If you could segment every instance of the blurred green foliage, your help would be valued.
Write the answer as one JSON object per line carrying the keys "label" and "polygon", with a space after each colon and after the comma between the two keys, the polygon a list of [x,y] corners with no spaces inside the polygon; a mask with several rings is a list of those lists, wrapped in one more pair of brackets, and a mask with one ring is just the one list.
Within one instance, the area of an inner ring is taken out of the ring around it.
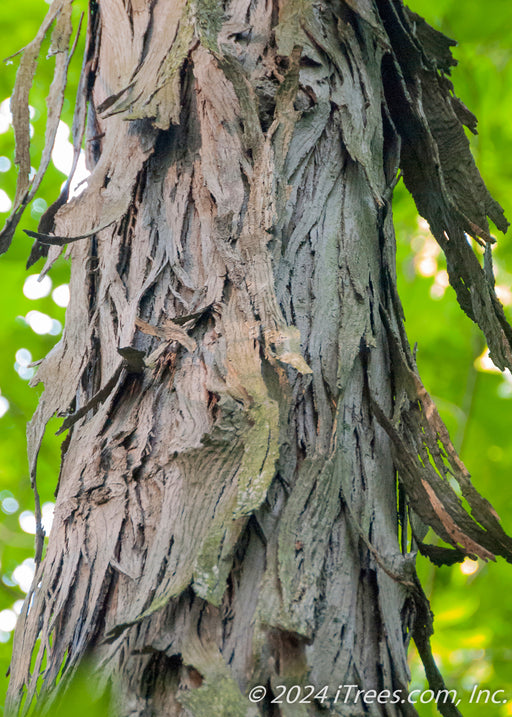
{"label": "blurred green foliage", "polygon": [[[411,345],[418,344],[417,361],[423,381],[434,398],[477,488],[492,502],[508,532],[512,533],[512,443],[510,439],[512,423],[512,384],[510,378],[493,371],[483,357],[486,346],[480,331],[459,309],[451,286],[443,290],[446,283],[444,256],[434,254],[434,245],[417,219],[414,205],[401,183],[397,189],[394,209],[397,235],[399,290],[406,316],[406,327]],[[432,640],[433,650],[449,688],[456,688],[461,701],[459,708],[465,717],[512,715],[512,600],[512,568],[501,559],[498,563],[471,565],[458,566],[435,568],[425,559],[419,558],[419,573],[434,610],[436,632]],[[502,205],[508,218],[512,221],[512,4],[506,0],[458,2],[454,0],[411,0],[410,6],[438,29],[459,42],[453,53],[460,64],[451,73],[456,93],[479,119],[479,135],[469,137],[477,164],[492,194]],[[509,231],[505,237],[500,235],[493,256],[499,289],[508,317],[512,320],[512,248]],[[484,689],[506,691],[499,697],[510,701],[501,705],[468,703],[474,684]],[[426,687],[420,662],[411,650],[414,686]],[[438,714],[433,705],[416,706],[423,717]]]}
{"label": "blurred green foliage", "polygon": [[[512,440],[512,379],[493,371],[485,357],[485,343],[480,333],[458,307],[452,289],[447,286],[444,262],[402,184],[397,187],[394,205],[400,294],[403,302],[411,345],[418,344],[417,359],[422,379],[435,400],[478,489],[493,503],[508,530],[512,534]],[[65,310],[56,304],[51,295],[29,300],[23,292],[31,240],[19,229],[9,252],[0,259],[0,284],[3,301],[0,326],[4,354],[0,366],[0,393],[10,404],[0,421],[0,699],[2,703],[11,646],[9,632],[1,629],[3,611],[17,607],[24,594],[16,580],[16,569],[33,556],[33,536],[20,528],[20,516],[34,510],[25,450],[25,426],[36,406],[41,387],[28,388],[28,368],[15,364],[18,350],[27,349],[34,361],[45,355],[59,336],[34,332],[25,318],[34,309],[63,323]],[[419,572],[437,618],[433,649],[449,688],[457,689],[462,701],[459,708],[466,717],[483,714],[500,717],[512,714],[512,600],[512,568],[503,561],[489,565],[471,563],[438,569],[420,557]],[[460,65],[452,71],[456,92],[479,118],[479,135],[471,138],[474,155],[490,189],[512,220],[512,5],[509,0],[466,0],[411,0],[411,7],[439,29],[460,42],[454,53]],[[43,0],[22,0],[18,3],[0,3],[0,25],[3,37],[2,54],[8,57],[33,38],[48,7]],[[47,95],[54,60],[42,58],[30,100],[33,109],[33,165],[37,167],[43,143]],[[42,503],[51,503],[56,484],[59,464],[59,441],[54,435],[58,420],[48,430],[39,459],[38,484]],[[512,319],[512,246],[509,238],[499,238],[494,254],[498,285],[508,313]],[[41,213],[57,196],[65,176],[51,164],[39,193],[40,202],[27,211],[20,227],[35,230]],[[0,190],[13,198],[16,178],[12,128],[0,134]],[[503,689],[510,703],[502,705],[469,704],[468,700],[474,684],[492,691]],[[86,678],[76,685],[64,711],[91,715]],[[63,119],[70,126],[80,59],[72,65]],[[10,96],[14,82],[16,58],[0,72],[0,103]],[[50,272],[54,288],[67,282],[70,267],[61,259]],[[411,649],[413,687],[426,688],[421,665]],[[416,705],[422,717],[438,714],[433,705]],[[43,263],[28,272],[36,275]],[[8,215],[0,212],[2,222]]]}
{"label": "blurred green foliage", "polygon": [[[20,377],[32,373],[26,366],[15,369],[16,353],[25,348],[34,362],[46,355],[58,339],[58,335],[35,333],[25,318],[30,311],[37,311],[64,324],[65,309],[55,303],[50,292],[47,296],[31,300],[24,295],[23,288],[28,275],[39,273],[42,263],[27,272],[25,267],[32,241],[23,233],[21,228],[36,230],[40,214],[57,196],[66,176],[51,163],[37,199],[26,211],[9,252],[0,259],[0,290],[2,298],[2,310],[0,314],[0,334],[2,342],[2,360],[0,364],[0,396],[9,402],[9,408],[0,419],[0,702],[3,706],[7,681],[6,676],[12,645],[11,635],[1,628],[8,625],[10,615],[2,611],[18,609],[25,594],[17,583],[17,578],[25,588],[30,575],[30,563],[34,553],[34,537],[20,528],[20,516],[26,523],[34,509],[34,500],[29,480],[26,452],[26,424],[35,410],[42,387],[29,388],[27,378]],[[17,52],[34,37],[48,8],[44,0],[25,0],[19,3],[0,3],[0,27],[2,31],[2,58]],[[37,169],[43,146],[46,117],[46,98],[51,80],[54,60],[44,56],[49,46],[47,41],[38,68],[38,73],[30,97],[33,132],[31,163]],[[42,503],[52,503],[58,475],[60,442],[54,434],[59,422],[55,419],[55,427],[50,427],[40,453],[38,484]],[[0,134],[0,209],[5,210],[5,195],[14,198],[17,171],[14,164],[14,131],[10,128]],[[72,122],[73,106],[81,61],[79,51],[70,73],[69,93],[65,103],[63,119],[69,126]],[[17,58],[2,64],[0,75],[0,103],[10,96],[14,84]],[[69,276],[69,265],[61,259],[52,271],[52,289],[67,283]],[[8,104],[0,105],[0,129],[5,130]],[[0,213],[0,224],[4,223],[9,213],[4,211]],[[27,363],[28,354],[23,352],[22,363]]]}

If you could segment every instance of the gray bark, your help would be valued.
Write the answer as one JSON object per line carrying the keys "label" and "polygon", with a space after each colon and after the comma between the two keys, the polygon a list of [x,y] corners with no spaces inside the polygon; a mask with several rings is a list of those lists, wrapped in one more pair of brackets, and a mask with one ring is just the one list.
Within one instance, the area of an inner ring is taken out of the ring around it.
{"label": "gray bark", "polygon": [[[16,632],[8,708],[14,712],[37,697],[50,709],[86,657],[100,689],[113,684],[115,713],[122,715],[416,715],[411,704],[333,704],[338,685],[408,691],[407,646],[413,636],[433,688],[444,685],[429,652],[431,613],[415,573],[406,510],[398,520],[397,491],[417,525],[428,524],[453,548],[419,547],[438,561],[461,560],[466,554],[511,559],[511,545],[490,505],[476,493],[420,380],[407,342],[397,291],[391,201],[399,170],[447,255],[451,280],[463,308],[485,331],[495,364],[511,366],[511,332],[490,282],[465,238],[491,243],[486,216],[505,229],[501,208],[490,198],[472,160],[462,123],[474,128],[474,118],[454,95],[446,74],[451,66],[450,42],[395,0],[186,2],[102,0],[91,5],[87,46],[73,136],[80,147],[87,101],[88,162],[93,171],[83,194],[67,203],[67,189],[43,220],[30,261],[47,254],[47,271],[66,243],[72,260],[71,295],[64,336],[36,373],[46,388],[28,433],[32,477],[45,425],[54,413],[68,414],[54,524]],[[269,701],[279,685],[329,685],[327,702],[275,706]],[[57,56],[66,57],[70,34],[69,2],[55,2]],[[2,235],[5,248],[31,192],[20,149],[20,184],[15,215]],[[31,81],[37,41],[22,61],[17,88]],[[269,697],[256,708],[246,697],[255,684],[267,685]],[[21,109],[16,120],[18,141],[23,145],[25,120]],[[57,66],[54,93],[62,92],[66,72]],[[460,484],[456,492],[447,479],[451,473]],[[416,544],[425,536],[417,526]]]}

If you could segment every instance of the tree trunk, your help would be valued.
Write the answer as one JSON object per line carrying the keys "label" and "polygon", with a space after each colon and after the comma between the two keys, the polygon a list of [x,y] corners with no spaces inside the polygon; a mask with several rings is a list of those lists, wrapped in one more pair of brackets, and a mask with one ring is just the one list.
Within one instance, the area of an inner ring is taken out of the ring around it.
{"label": "tree trunk", "polygon": [[[409,637],[414,636],[432,688],[444,686],[428,651],[432,617],[415,573],[411,542],[438,561],[512,554],[494,511],[474,489],[420,380],[406,339],[397,291],[391,201],[398,169],[448,256],[451,280],[463,308],[484,329],[496,364],[511,365],[511,333],[489,280],[465,237],[491,242],[486,216],[505,229],[501,209],[488,194],[472,161],[462,123],[474,128],[474,118],[454,96],[446,74],[451,66],[450,42],[395,0],[274,0],[91,2],[87,47],[74,134],[79,148],[87,100],[87,152],[92,174],[83,193],[69,202],[65,193],[43,219],[31,261],[48,252],[46,271],[67,242],[72,260],[71,295],[64,336],[37,372],[46,389],[28,433],[32,475],[45,424],[55,412],[68,413],[53,529],[17,629],[8,708],[14,712],[37,697],[53,706],[86,656],[100,687],[114,685],[114,713],[125,715],[414,715],[411,704],[346,699],[348,685],[407,696]],[[283,686],[329,686],[323,696],[301,704],[271,704]],[[66,58],[69,2],[56,0],[54,44]],[[454,547],[434,550],[422,544],[424,522]],[[265,685],[268,697],[253,706],[246,695],[254,685]],[[17,206],[23,208],[29,194],[21,171]],[[449,473],[457,479],[461,490],[451,488]],[[460,714],[448,704],[443,713]]]}

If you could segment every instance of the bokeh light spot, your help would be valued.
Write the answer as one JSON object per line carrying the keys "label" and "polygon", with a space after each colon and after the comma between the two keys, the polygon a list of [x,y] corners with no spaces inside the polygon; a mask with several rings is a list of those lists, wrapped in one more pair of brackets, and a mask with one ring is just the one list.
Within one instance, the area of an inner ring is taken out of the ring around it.
{"label": "bokeh light spot", "polygon": [[12,575],[13,579],[23,592],[27,593],[29,591],[35,572],[35,563],[33,559],[30,558],[23,561],[23,563],[16,567]]}
{"label": "bokeh light spot", "polygon": [[17,617],[16,613],[10,609],[5,609],[0,611],[0,631],[9,633],[15,628]]}
{"label": "bokeh light spot", "polygon": [[12,115],[10,109],[10,96],[0,103],[0,134],[7,132],[12,122]]}
{"label": "bokeh light spot", "polygon": [[0,395],[0,418],[4,416],[7,412],[8,411],[10,406],[9,401],[5,397]]}
{"label": "bokeh light spot", "polygon": [[36,522],[34,512],[27,510],[21,513],[18,518],[21,529],[26,533],[30,534],[35,535],[36,531]]}
{"label": "bokeh light spot", "polygon": [[465,558],[465,559],[460,566],[460,572],[465,575],[468,576],[475,574],[479,568],[479,564],[477,560],[473,560],[469,558]]}
{"label": "bokeh light spot", "polygon": [[19,503],[14,497],[8,496],[2,500],[1,504],[2,510],[5,514],[12,514],[16,513],[19,508]]}
{"label": "bokeh light spot", "polygon": [[0,188],[0,213],[5,213],[9,212],[12,206],[12,201],[4,190]]}
{"label": "bokeh light spot", "polygon": [[26,298],[33,300],[45,297],[50,293],[52,286],[52,282],[49,276],[44,276],[39,282],[39,274],[32,274],[24,281],[23,292]]}
{"label": "bokeh light spot", "polygon": [[48,315],[36,310],[28,312],[25,318],[29,326],[35,333],[40,335],[49,334],[53,327],[53,319]]}
{"label": "bokeh light spot", "polygon": [[55,303],[60,307],[64,308],[68,306],[70,295],[69,288],[69,284],[62,284],[55,288],[52,294],[52,298]]}

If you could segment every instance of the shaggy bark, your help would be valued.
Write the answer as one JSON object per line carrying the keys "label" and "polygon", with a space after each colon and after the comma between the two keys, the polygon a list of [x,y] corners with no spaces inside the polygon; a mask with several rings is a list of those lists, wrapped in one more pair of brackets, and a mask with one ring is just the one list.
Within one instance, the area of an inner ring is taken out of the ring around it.
{"label": "shaggy bark", "polygon": [[[87,148],[91,176],[82,195],[68,202],[68,187],[42,220],[30,261],[47,254],[46,272],[66,243],[72,259],[71,296],[63,338],[37,371],[46,388],[28,432],[32,479],[45,424],[54,414],[65,415],[65,439],[53,529],[18,625],[11,669],[9,709],[14,712],[38,697],[51,707],[86,656],[100,686],[114,685],[115,712],[121,715],[413,715],[412,704],[334,704],[338,685],[406,692],[409,676],[405,653],[411,636],[415,639],[433,689],[444,686],[430,654],[431,614],[415,573],[410,537],[437,562],[460,560],[466,555],[512,558],[512,546],[491,506],[476,492],[421,381],[405,335],[396,281],[391,201],[399,170],[447,256],[450,278],[462,307],[484,330],[496,365],[512,367],[511,332],[494,292],[489,248],[484,272],[466,238],[491,243],[487,218],[506,229],[501,209],[489,196],[471,157],[462,124],[474,129],[475,119],[454,95],[447,74],[453,63],[449,41],[396,0],[322,1],[103,0],[91,3],[87,44],[73,132],[78,153],[88,103]],[[4,250],[35,187],[29,183],[27,90],[44,35],[54,20],[55,98],[63,96],[71,33],[69,0],[55,0],[40,34],[22,57],[14,103],[20,177],[14,215],[1,236]],[[330,685],[324,703],[270,705],[280,685]],[[421,543],[428,524],[453,548],[433,548]],[[254,684],[267,685],[269,697],[257,707],[245,696]],[[59,107],[48,118],[46,161],[58,118]],[[459,715],[455,706],[445,705],[444,714]]]}

